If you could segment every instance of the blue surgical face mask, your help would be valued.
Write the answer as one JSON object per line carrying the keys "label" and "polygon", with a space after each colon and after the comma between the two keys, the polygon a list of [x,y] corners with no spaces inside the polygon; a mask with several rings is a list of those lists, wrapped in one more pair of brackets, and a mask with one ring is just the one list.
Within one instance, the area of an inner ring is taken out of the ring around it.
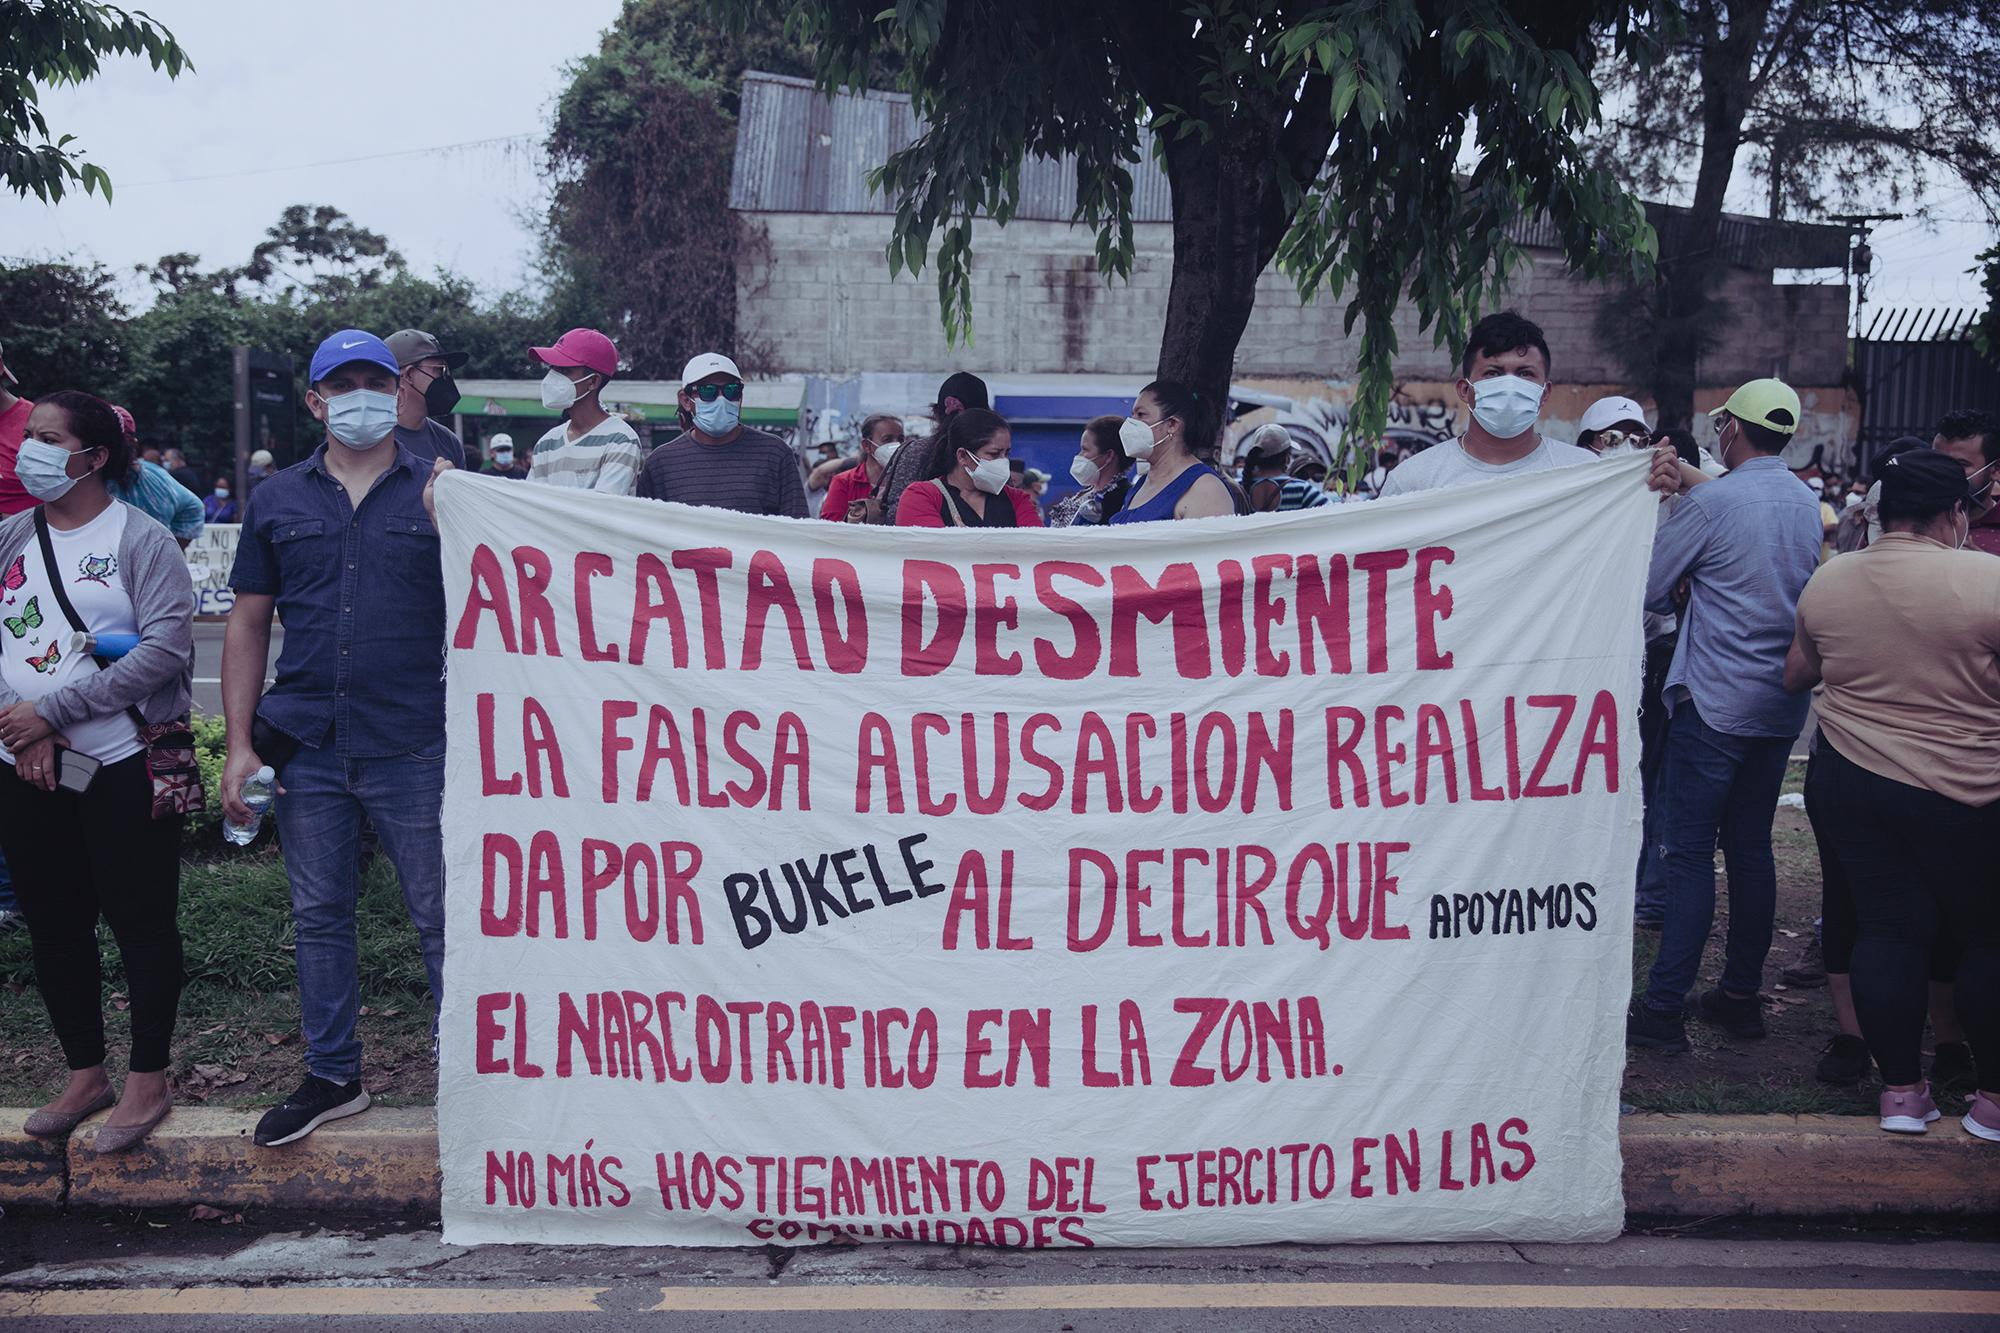
{"label": "blue surgical face mask", "polygon": [[1480,426],[1497,439],[1512,439],[1523,435],[1534,426],[1540,414],[1544,390],[1542,384],[1512,375],[1480,379],[1473,386],[1474,397],[1473,416]]}
{"label": "blue surgical face mask", "polygon": [[358,389],[323,400],[326,406],[326,424],[329,434],[343,445],[358,450],[373,448],[389,436],[396,426],[397,400],[394,394]]}
{"label": "blue surgical face mask", "polygon": [[41,502],[54,502],[67,494],[80,478],[69,475],[67,469],[69,462],[76,455],[59,445],[39,440],[26,440],[21,443],[16,462],[16,475],[23,488]]}
{"label": "blue surgical face mask", "polygon": [[693,416],[696,428],[705,434],[714,437],[726,435],[736,428],[740,420],[740,404],[719,395],[712,403],[697,400]]}

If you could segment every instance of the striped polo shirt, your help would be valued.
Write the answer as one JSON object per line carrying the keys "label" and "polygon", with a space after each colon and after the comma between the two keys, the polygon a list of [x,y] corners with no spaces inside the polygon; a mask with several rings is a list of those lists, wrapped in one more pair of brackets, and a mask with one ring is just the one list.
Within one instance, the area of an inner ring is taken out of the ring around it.
{"label": "striped polo shirt", "polygon": [[624,419],[612,415],[578,439],[569,439],[567,423],[559,423],[540,438],[534,447],[528,481],[628,496],[634,494],[642,453],[638,435]]}

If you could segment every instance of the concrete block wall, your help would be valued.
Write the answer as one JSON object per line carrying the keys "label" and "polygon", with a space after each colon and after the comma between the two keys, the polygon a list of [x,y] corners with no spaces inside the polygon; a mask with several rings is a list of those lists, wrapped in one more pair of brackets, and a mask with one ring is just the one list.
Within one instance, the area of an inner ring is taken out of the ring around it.
{"label": "concrete block wall", "polygon": [[[880,215],[742,214],[735,221],[745,232],[738,278],[738,322],[744,348],[761,347],[767,371],[817,373],[968,368],[994,373],[1077,373],[1149,376],[1155,367],[1171,277],[1172,229],[1164,223],[1135,227],[1136,258],[1130,279],[1106,283],[1097,272],[1092,234],[1060,222],[1018,221],[1005,228],[974,225],[973,345],[948,347],[939,321],[934,269],[891,279],[884,254],[892,219]],[[1842,286],[1774,286],[1768,274],[1731,269],[1724,279],[1717,346],[1702,360],[1700,381],[1717,387],[1776,372],[1802,386],[1841,385],[1846,361],[1847,293]],[[1359,340],[1343,335],[1344,304],[1324,296],[1302,306],[1289,279],[1272,269],[1260,279],[1258,305],[1239,349],[1236,376],[1351,379]],[[1545,326],[1559,382],[1619,385],[1628,377],[1598,333],[1596,320],[1614,290],[1572,277],[1555,255],[1537,252],[1513,280],[1510,302]],[[1450,377],[1450,350],[1435,348],[1409,305],[1397,314],[1400,379]]]}

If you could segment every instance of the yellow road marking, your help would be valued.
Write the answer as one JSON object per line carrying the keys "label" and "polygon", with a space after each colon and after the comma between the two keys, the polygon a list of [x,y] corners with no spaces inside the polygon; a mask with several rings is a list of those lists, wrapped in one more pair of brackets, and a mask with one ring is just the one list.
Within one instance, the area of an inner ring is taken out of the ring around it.
{"label": "yellow road marking", "polygon": [[[962,1287],[908,1285],[666,1288],[654,1312],[960,1312],[1003,1311],[1371,1308],[1653,1310],[2000,1316],[2000,1291],[1913,1289],[1807,1289],[1740,1287],[1465,1285],[1433,1283],[1299,1283],[1227,1284],[1084,1284]],[[202,1287],[0,1292],[0,1319],[36,1317],[197,1316],[367,1316],[375,1318],[602,1312],[597,1302],[605,1287],[558,1289],[423,1286],[419,1287]]]}
{"label": "yellow road marking", "polygon": [[43,1292],[0,1291],[0,1318],[118,1316],[406,1316],[600,1312],[595,1299],[608,1288],[520,1289],[429,1286],[425,1287],[285,1287],[251,1288],[209,1287],[63,1290]]}
{"label": "yellow road marking", "polygon": [[698,1312],[899,1311],[1007,1311],[1109,1309],[1482,1308],[1618,1310],[1688,1310],[1965,1315],[2000,1314],[2000,1291],[1913,1289],[1805,1289],[1734,1287],[1469,1285],[1429,1283],[1108,1284],[989,1287],[888,1286],[668,1287],[655,1311]]}

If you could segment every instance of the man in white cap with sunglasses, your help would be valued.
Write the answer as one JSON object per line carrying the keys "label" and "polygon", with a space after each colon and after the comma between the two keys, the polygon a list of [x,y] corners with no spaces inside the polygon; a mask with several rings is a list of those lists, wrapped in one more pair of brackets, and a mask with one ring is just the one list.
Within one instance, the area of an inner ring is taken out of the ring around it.
{"label": "man in white cap with sunglasses", "polygon": [[723,508],[745,513],[804,518],[808,511],[800,465],[793,448],[780,437],[741,424],[745,383],[731,357],[711,351],[693,357],[685,367],[678,396],[679,410],[692,424],[682,434],[654,449],[639,474],[638,495],[690,505]]}

